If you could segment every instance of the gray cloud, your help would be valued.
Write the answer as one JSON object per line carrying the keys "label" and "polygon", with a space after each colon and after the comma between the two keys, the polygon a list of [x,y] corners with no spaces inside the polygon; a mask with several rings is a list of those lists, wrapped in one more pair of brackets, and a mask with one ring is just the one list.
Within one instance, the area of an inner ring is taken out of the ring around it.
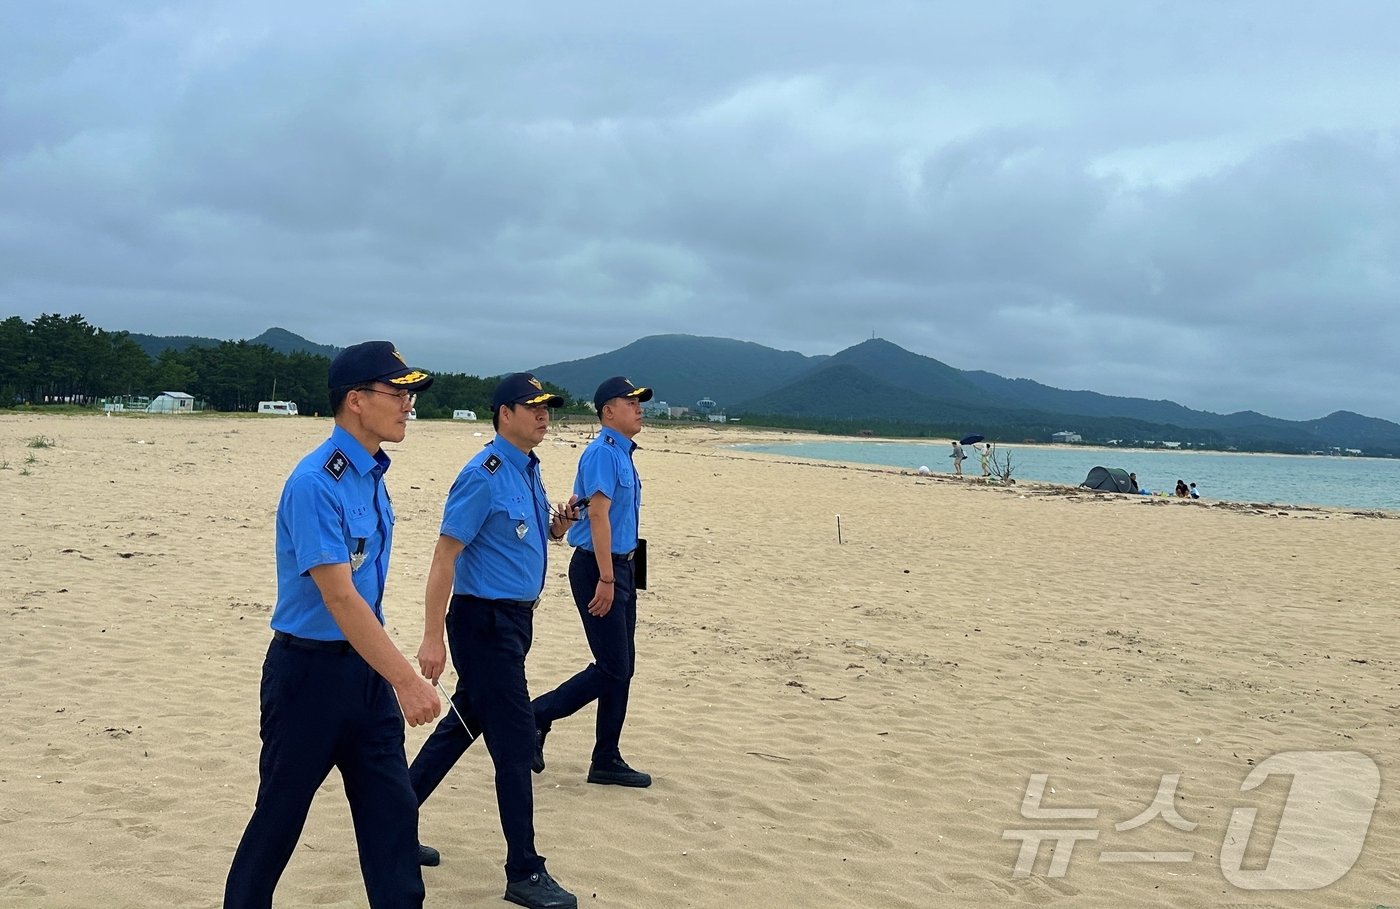
{"label": "gray cloud", "polygon": [[541,4],[486,10],[448,3],[13,5],[0,15],[0,300],[5,313],[79,312],[106,328],[247,338],[275,323],[327,344],[390,336],[416,361],[438,368],[490,374],[609,350],[646,334],[676,331],[737,337],[812,354],[834,352],[875,334],[953,365],[1219,411],[1253,409],[1297,419],[1345,408],[1396,420],[1400,212],[1400,65],[1391,46],[1400,11],[1384,1],[1344,5],[1063,3],[1028,12],[1021,4],[949,5],[886,1],[846,8],[770,1],[679,10],[638,4]]}

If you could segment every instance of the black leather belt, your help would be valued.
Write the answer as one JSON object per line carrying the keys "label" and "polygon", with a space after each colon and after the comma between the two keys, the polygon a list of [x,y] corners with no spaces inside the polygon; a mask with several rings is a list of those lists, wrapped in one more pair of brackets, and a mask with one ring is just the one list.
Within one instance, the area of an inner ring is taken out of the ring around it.
{"label": "black leather belt", "polygon": [[539,602],[539,597],[531,601],[507,599],[491,599],[479,597],[472,595],[461,595],[468,599],[478,602],[508,608],[517,608],[528,609],[532,611],[536,609]]}
{"label": "black leather belt", "polygon": [[279,630],[272,633],[275,640],[300,649],[339,653],[348,653],[353,652],[353,648],[349,642],[344,640],[322,640],[299,637]]}
{"label": "black leather belt", "polygon": [[[633,561],[635,557],[636,549],[623,553],[611,553],[612,561],[619,562]],[[580,550],[588,553],[593,556],[593,551],[580,546]]]}

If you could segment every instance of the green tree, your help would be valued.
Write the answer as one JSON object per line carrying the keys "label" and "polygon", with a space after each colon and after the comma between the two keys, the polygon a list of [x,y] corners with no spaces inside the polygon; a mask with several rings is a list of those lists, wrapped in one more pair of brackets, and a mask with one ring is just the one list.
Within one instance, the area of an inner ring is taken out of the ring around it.
{"label": "green tree", "polygon": [[[193,366],[189,365],[183,355],[170,347],[161,352],[153,365],[149,370],[144,389],[152,395],[163,391],[198,389],[198,374]],[[188,392],[199,398],[198,392],[192,390]]]}
{"label": "green tree", "polygon": [[0,406],[28,399],[32,393],[33,381],[33,366],[29,325],[20,316],[10,316],[0,323]]}
{"label": "green tree", "polygon": [[62,401],[72,398],[83,398],[91,393],[83,384],[89,365],[98,355],[100,346],[96,336],[96,329],[77,314],[66,317],[56,314],[40,314],[31,324],[31,353],[36,383],[32,397],[36,403],[44,401]]}

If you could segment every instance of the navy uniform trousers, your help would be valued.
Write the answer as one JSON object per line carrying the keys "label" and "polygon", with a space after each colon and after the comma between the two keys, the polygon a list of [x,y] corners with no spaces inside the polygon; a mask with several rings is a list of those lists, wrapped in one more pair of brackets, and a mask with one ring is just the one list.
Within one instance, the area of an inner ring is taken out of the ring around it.
{"label": "navy uniform trousers", "polygon": [[371,908],[422,907],[425,893],[417,853],[417,809],[404,758],[404,720],[392,687],[345,642],[289,641],[279,634],[270,644],[264,663],[260,693],[262,750],[259,763],[260,781],[255,808],[232,862],[225,890],[224,909],[269,909],[277,882],[294,852],[315,794],[333,767],[339,768],[352,815],[363,879]]}
{"label": "navy uniform trousers", "polygon": [[544,868],[544,859],[535,850],[531,769],[535,729],[525,671],[526,658],[532,642],[533,614],[530,606],[454,594],[446,618],[446,632],[453,662],[460,678],[451,699],[469,725],[465,730],[454,712],[449,711],[425,742],[409,769],[418,804],[425,802],[479,733],[483,735],[494,765],[498,811],[507,846],[506,875],[509,882],[521,881]]}
{"label": "navy uniform trousers", "polygon": [[552,691],[540,696],[534,703],[535,722],[542,730],[548,730],[553,721],[570,716],[594,700],[598,701],[593,762],[598,764],[620,757],[619,742],[626,716],[631,680],[635,671],[635,637],[637,610],[633,560],[617,554],[613,555],[614,595],[613,605],[604,617],[588,614],[587,605],[593,598],[600,575],[593,552],[578,547],[571,558],[568,574],[571,589],[595,663],[589,665]]}

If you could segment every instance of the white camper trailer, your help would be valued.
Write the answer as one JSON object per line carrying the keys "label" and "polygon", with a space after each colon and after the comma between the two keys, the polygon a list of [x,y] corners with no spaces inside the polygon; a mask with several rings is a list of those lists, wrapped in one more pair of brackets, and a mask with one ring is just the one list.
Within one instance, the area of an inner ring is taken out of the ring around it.
{"label": "white camper trailer", "polygon": [[453,411],[452,420],[477,421],[477,415],[473,410],[467,409],[458,409]]}
{"label": "white camper trailer", "polygon": [[293,416],[298,415],[297,403],[289,401],[260,401],[258,407],[258,414],[289,415]]}

